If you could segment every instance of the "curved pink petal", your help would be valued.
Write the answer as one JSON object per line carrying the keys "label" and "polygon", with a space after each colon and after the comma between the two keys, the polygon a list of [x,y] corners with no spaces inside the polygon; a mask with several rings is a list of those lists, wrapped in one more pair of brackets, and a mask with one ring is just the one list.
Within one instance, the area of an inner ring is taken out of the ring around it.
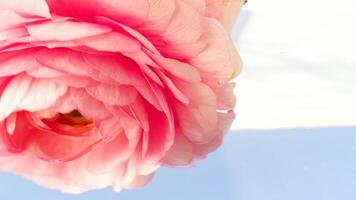
{"label": "curved pink petal", "polygon": [[181,82],[176,81],[177,85],[180,89],[190,100],[190,103],[187,107],[179,103],[175,103],[175,110],[177,113],[177,119],[180,124],[182,131],[188,139],[196,143],[205,143],[210,141],[215,135],[210,132],[216,127],[217,121],[217,98],[213,91],[206,85],[199,83],[201,84],[188,85],[187,83]]}
{"label": "curved pink petal", "polygon": [[0,132],[2,133],[2,137],[6,146],[7,150],[14,153],[19,153],[24,151],[27,147],[33,134],[33,129],[30,123],[28,123],[28,117],[25,112],[20,112],[16,113],[12,113],[11,116],[2,123],[2,129]]}
{"label": "curved pink petal", "polygon": [[0,53],[0,77],[4,77],[18,74],[27,70],[29,70],[35,67],[39,66],[39,65],[33,58],[33,56],[36,51],[37,50],[26,50],[28,51],[15,52],[17,51],[13,52]]}
{"label": "curved pink petal", "polygon": [[103,143],[94,150],[90,155],[88,166],[90,171],[94,173],[100,173],[109,172],[113,170],[116,166],[125,161],[129,158],[134,151],[134,149],[130,148],[129,149],[128,140],[123,132],[119,132],[115,138],[107,142]]}
{"label": "curved pink petal", "polygon": [[132,86],[122,85],[113,85],[102,84],[95,86],[86,88],[86,91],[92,96],[98,100],[106,104],[113,105],[118,105],[122,106],[130,104],[135,100],[137,96],[137,92]]}
{"label": "curved pink petal", "polygon": [[51,16],[49,10],[49,9],[45,0],[28,0],[24,1],[20,0],[1,0],[0,3],[0,10],[13,10],[13,11],[25,14],[31,15],[35,15],[43,17],[50,18]]}
{"label": "curved pink petal", "polygon": [[59,134],[51,131],[45,130],[36,130],[33,134],[31,143],[29,149],[38,157],[46,161],[59,162],[67,162],[78,158],[82,156],[91,151],[91,149],[101,141],[100,139],[92,137],[76,137],[64,135]]}
{"label": "curved pink petal", "polygon": [[61,85],[56,83],[55,81],[48,79],[33,79],[30,86],[29,86],[28,90],[22,100],[17,106],[19,108],[23,110],[31,111],[35,111],[40,110],[47,108],[55,103],[56,100],[66,92],[67,88],[65,85]]}
{"label": "curved pink petal", "polygon": [[104,119],[111,116],[110,115],[110,114],[105,107],[105,105],[88,94],[85,89],[79,89],[71,88],[71,94],[74,101],[77,105],[78,106],[78,110],[85,116],[94,119]]}
{"label": "curved pink petal", "polygon": [[40,66],[29,69],[25,72],[30,76],[31,76],[35,78],[54,78],[59,77],[64,75],[64,73],[60,72],[59,71],[48,68],[45,67],[40,65]]}
{"label": "curved pink petal", "polygon": [[118,32],[110,32],[103,34],[89,37],[77,40],[76,43],[78,45],[83,45],[96,50],[99,51],[120,52],[132,52],[139,51],[141,47],[141,44],[136,40],[126,34],[125,34]]}
{"label": "curved pink petal", "polygon": [[219,113],[218,116],[217,125],[215,129],[211,130],[211,131],[215,132],[215,138],[210,141],[210,142],[203,144],[198,144],[194,146],[194,150],[193,151],[195,155],[201,158],[202,157],[216,149],[217,147],[221,145],[223,137],[228,131],[235,117],[235,114],[231,112],[227,112],[229,113]]}
{"label": "curved pink petal", "polygon": [[200,82],[201,80],[201,78],[198,70],[191,65],[188,64],[174,59],[170,59],[166,58],[167,59],[162,58],[164,59],[159,59],[158,61],[164,69],[172,75],[185,81],[194,83],[195,82]]}
{"label": "curved pink petal", "polygon": [[112,19],[116,21],[121,21],[133,26],[143,23],[147,14],[149,6],[147,1],[137,0],[125,1],[127,0],[119,0],[115,1],[109,0],[91,0],[93,1],[79,0],[74,1],[68,0],[47,0],[50,10],[54,13],[59,15],[68,16],[90,20],[92,20],[94,16],[104,16]]}
{"label": "curved pink petal", "polygon": [[0,121],[4,120],[7,116],[14,112],[19,104],[24,98],[26,96],[29,89],[31,85],[32,78],[24,74],[21,74],[12,79],[6,87],[0,97]]}
{"label": "curved pink petal", "polygon": [[169,151],[166,154],[163,160],[163,164],[169,166],[184,166],[191,165],[194,159],[193,146],[193,144],[188,141],[185,137],[185,136],[180,133],[175,134],[175,139],[173,144]]}
{"label": "curved pink petal", "polygon": [[122,109],[134,119],[139,122],[141,127],[143,130],[148,132],[150,129],[150,127],[148,119],[148,114],[146,108],[146,104],[142,98],[143,97],[138,96],[134,102],[132,104],[122,107]]}
{"label": "curved pink petal", "polygon": [[159,34],[163,32],[166,29],[170,22],[175,10],[175,1],[153,0],[147,0],[149,7],[148,14],[146,15],[146,19],[144,23],[137,27],[138,30],[143,33],[147,33],[151,35],[154,34]]}
{"label": "curved pink petal", "polygon": [[29,33],[31,37],[44,41],[48,41],[55,40],[64,41],[77,39],[101,34],[106,33],[111,31],[110,27],[101,26],[96,24],[87,23],[83,22],[65,21],[53,22],[55,21],[48,21],[46,22],[29,25],[26,26]]}
{"label": "curved pink petal", "polygon": [[[171,19],[170,23],[165,31],[162,35],[163,39],[166,41],[174,43],[184,43],[195,42],[200,38],[204,31],[202,20],[203,20],[202,16],[196,10],[185,3],[181,1],[176,1],[176,6],[174,14]],[[184,13],[180,12],[184,9]]]}

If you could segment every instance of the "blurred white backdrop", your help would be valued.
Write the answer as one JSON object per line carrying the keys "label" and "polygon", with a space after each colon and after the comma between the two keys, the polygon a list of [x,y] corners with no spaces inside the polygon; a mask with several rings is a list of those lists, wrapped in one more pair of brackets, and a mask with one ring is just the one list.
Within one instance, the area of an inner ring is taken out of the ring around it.
{"label": "blurred white backdrop", "polygon": [[244,61],[244,67],[242,73],[238,78],[236,92],[238,102],[236,110],[238,117],[233,126],[236,129],[269,129],[299,127],[312,127],[335,126],[356,125],[356,0],[250,0],[244,7],[237,25],[234,30],[233,35],[235,42]]}

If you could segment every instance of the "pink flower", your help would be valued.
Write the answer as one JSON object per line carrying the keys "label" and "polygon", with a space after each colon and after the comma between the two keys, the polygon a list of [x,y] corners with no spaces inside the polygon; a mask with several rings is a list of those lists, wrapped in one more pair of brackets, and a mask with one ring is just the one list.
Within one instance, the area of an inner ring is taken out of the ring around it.
{"label": "pink flower", "polygon": [[239,11],[241,7],[245,2],[245,0],[205,0],[207,6],[206,15],[210,17],[213,17],[219,20],[226,29],[230,30],[232,27],[235,21],[236,17],[239,13]]}
{"label": "pink flower", "polygon": [[25,0],[0,0],[0,170],[14,172],[24,176],[44,186],[71,193],[76,193],[111,186],[118,191],[124,188],[134,188],[143,186],[149,181],[159,166],[186,166],[204,157],[219,146],[234,117],[233,109],[235,102],[233,92],[234,84],[229,81],[239,73],[241,62],[223,25],[221,8],[211,7],[211,3],[200,0]]}

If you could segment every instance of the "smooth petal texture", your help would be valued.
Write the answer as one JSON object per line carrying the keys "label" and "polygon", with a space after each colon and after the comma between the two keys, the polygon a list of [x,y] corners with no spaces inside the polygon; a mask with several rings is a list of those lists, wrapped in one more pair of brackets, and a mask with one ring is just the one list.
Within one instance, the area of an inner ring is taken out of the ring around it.
{"label": "smooth petal texture", "polygon": [[112,186],[115,191],[143,187],[150,181],[160,166],[191,166],[199,159],[203,159],[220,145],[234,117],[233,109],[236,101],[233,92],[235,84],[230,81],[241,71],[241,60],[228,34],[240,1],[216,0],[53,0],[2,0],[0,4],[0,88],[0,171],[10,171],[21,175],[43,186],[69,193],[78,193]]}
{"label": "smooth petal texture", "polygon": [[188,82],[197,82],[201,81],[201,78],[198,70],[192,66],[186,63],[171,59],[165,59],[160,61],[160,64],[161,62],[163,68],[169,73],[179,78]]}
{"label": "smooth petal texture", "polygon": [[110,28],[93,24],[81,22],[64,21],[56,22],[49,21],[40,24],[28,25],[27,29],[31,37],[43,41],[58,40],[62,41],[71,40],[102,34],[111,31]]}
{"label": "smooth petal texture", "polygon": [[2,53],[0,59],[0,77],[5,77],[18,74],[27,70],[29,70],[39,65],[32,57],[35,52],[30,50],[31,51],[17,52]]}
{"label": "smooth petal texture", "polygon": [[130,104],[136,99],[137,95],[137,91],[131,86],[119,85],[121,86],[109,85],[97,85],[99,86],[91,87],[87,88],[86,91],[92,96],[98,100],[106,104],[113,105],[118,105],[122,106]]}
{"label": "smooth petal texture", "polygon": [[128,140],[123,132],[119,133],[117,133],[117,136],[113,139],[103,144],[94,151],[91,155],[89,161],[89,170],[93,172],[94,173],[101,173],[108,172],[112,171],[115,167],[121,163],[126,161],[131,155],[134,151],[134,149],[130,148],[129,147]]}
{"label": "smooth petal texture", "polygon": [[9,118],[6,119],[1,131],[5,146],[10,152],[16,153],[20,153],[24,151],[27,147],[30,140],[32,133],[33,135],[33,131],[28,121],[28,117],[24,112],[21,112],[17,113],[12,113]]}
{"label": "smooth petal texture", "polygon": [[25,14],[41,16],[41,17],[45,17],[49,18],[50,14],[48,6],[45,0],[28,0],[24,1],[20,0],[2,0],[0,3],[0,10],[10,10],[21,13]]}
{"label": "smooth petal texture", "polygon": [[26,75],[22,74],[12,79],[3,92],[0,97],[0,119],[1,121],[8,117],[12,112],[16,111],[16,109],[20,102],[23,100],[27,93],[31,85],[32,78]]}
{"label": "smooth petal texture", "polygon": [[245,0],[206,0],[208,17],[209,16],[211,16],[217,18],[223,25],[226,29],[230,31],[242,6],[245,2]]}
{"label": "smooth petal texture", "polygon": [[65,74],[61,72],[48,68],[45,67],[40,65],[40,66],[26,70],[26,73],[31,76],[37,78],[53,78],[58,77],[66,75]]}
{"label": "smooth petal texture", "polygon": [[[24,17],[17,13],[13,11],[7,10],[2,10],[0,6],[0,17],[1,19],[5,19],[7,20],[3,20],[1,24],[0,25],[1,35],[8,35],[9,38],[9,35],[5,33],[7,32],[5,31],[9,32],[10,30],[15,28],[25,23],[39,21],[39,19],[29,19]],[[2,2],[0,2],[0,3],[4,3]]]}
{"label": "smooth petal texture", "polygon": [[71,94],[73,99],[77,106],[77,109],[81,111],[80,112],[86,116],[91,118],[102,119],[110,116],[110,113],[106,110],[105,105],[88,94],[85,90],[86,89],[79,89],[71,88]]}
{"label": "smooth petal texture", "polygon": [[33,153],[41,159],[46,161],[59,162],[65,162],[73,160],[78,158],[82,156],[91,149],[95,145],[99,143],[100,139],[93,138],[89,137],[75,137],[64,135],[59,134],[54,132],[43,130],[37,130],[32,134],[34,134],[30,149]]}
{"label": "smooth petal texture", "polygon": [[170,166],[187,166],[191,165],[194,159],[193,150],[193,146],[182,134],[178,133],[175,138],[174,143],[170,150],[169,150],[165,156],[164,161],[165,165]]}
{"label": "smooth petal texture", "polygon": [[118,32],[110,32],[108,33],[107,33],[82,39],[79,39],[76,43],[79,45],[84,45],[90,48],[94,49],[98,51],[120,52],[132,52],[139,51],[141,47],[141,45],[138,41],[131,37],[125,34]]}
{"label": "smooth petal texture", "polygon": [[66,86],[57,84],[57,83],[52,80],[44,79],[33,79],[25,97],[23,99],[17,106],[19,109],[35,112],[33,111],[41,110],[47,108],[55,103],[56,100],[65,93],[67,89]]}

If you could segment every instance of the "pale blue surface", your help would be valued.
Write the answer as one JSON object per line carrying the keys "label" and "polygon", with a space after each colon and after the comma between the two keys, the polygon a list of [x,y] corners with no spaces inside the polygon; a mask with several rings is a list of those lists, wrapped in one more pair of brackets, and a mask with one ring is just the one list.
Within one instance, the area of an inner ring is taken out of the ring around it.
{"label": "pale blue surface", "polygon": [[356,127],[348,128],[298,129],[274,131],[249,131],[238,133],[232,133],[227,137],[223,146],[217,151],[209,156],[207,160],[199,162],[194,168],[184,169],[161,169],[150,185],[144,189],[131,191],[125,191],[121,193],[114,193],[111,189],[90,192],[80,195],[66,195],[59,192],[41,188],[17,176],[6,174],[0,174],[0,200],[7,200],[27,199],[36,200],[134,200],[138,199],[191,200],[199,199],[210,200],[347,200],[356,199]]}

